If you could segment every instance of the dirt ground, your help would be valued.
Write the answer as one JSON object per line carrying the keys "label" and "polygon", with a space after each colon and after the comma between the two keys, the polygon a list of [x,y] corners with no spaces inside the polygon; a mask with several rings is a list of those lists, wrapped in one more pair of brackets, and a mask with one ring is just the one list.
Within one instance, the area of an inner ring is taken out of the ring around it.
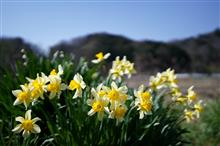
{"label": "dirt ground", "polygon": [[[178,84],[181,88],[184,91],[188,90],[186,89],[193,85],[195,90],[201,98],[216,98],[220,97],[220,78],[218,77],[207,77],[209,76],[201,77],[194,77],[191,76],[187,77],[177,77],[178,81],[179,81]],[[140,84],[147,84],[148,86],[149,78],[151,76],[144,74],[138,74],[134,75],[129,79],[127,81],[129,87],[137,88]]]}

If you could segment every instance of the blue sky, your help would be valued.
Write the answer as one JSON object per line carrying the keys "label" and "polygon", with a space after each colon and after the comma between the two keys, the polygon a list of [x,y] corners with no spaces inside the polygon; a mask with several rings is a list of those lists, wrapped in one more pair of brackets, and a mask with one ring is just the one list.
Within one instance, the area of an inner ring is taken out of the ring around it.
{"label": "blue sky", "polygon": [[107,0],[103,1],[95,1],[90,0],[84,1],[64,0],[64,1],[59,0],[53,1],[55,0],[1,0],[0,5],[1,11],[1,36],[13,37],[18,36],[38,45],[46,51],[50,46],[63,40],[69,40],[76,37],[96,32],[107,32],[115,34],[120,34],[136,40],[142,40],[147,39],[167,41],[171,40],[184,38],[208,32],[220,27],[220,0],[189,0],[185,1],[177,0],[168,0],[152,1],[147,0],[131,1],[122,1],[118,0],[111,1]]}

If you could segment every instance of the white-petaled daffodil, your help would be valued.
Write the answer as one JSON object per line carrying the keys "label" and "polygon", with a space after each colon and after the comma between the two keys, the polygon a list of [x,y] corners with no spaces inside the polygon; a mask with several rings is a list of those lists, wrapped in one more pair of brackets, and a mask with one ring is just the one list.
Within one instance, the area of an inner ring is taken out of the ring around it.
{"label": "white-petaled daffodil", "polygon": [[96,59],[92,60],[92,63],[98,64],[99,63],[106,59],[110,56],[110,53],[108,53],[104,55],[103,52],[100,52],[96,54]]}
{"label": "white-petaled daffodil", "polygon": [[23,90],[13,90],[12,93],[16,98],[16,100],[15,100],[13,105],[17,105],[23,103],[27,110],[28,105],[33,101],[33,100],[31,96],[31,92],[30,89],[26,83],[25,85],[21,85],[21,89]]}
{"label": "white-petaled daffodil", "polygon": [[25,118],[24,118],[20,116],[15,118],[17,119],[14,119],[22,124],[18,124],[12,131],[16,133],[20,133],[23,129],[23,131],[22,135],[25,137],[29,136],[32,133],[40,133],[41,131],[40,127],[36,124],[35,123],[41,119],[37,117],[33,119],[31,119],[31,110],[28,110],[25,114]]}
{"label": "white-petaled daffodil", "polygon": [[49,91],[50,92],[49,97],[51,99],[55,97],[57,95],[59,99],[61,92],[61,91],[66,89],[66,85],[63,83],[62,82],[60,75],[64,74],[63,73],[63,69],[61,65],[59,65],[58,68],[58,74],[54,68],[50,73],[49,78],[48,76],[49,82],[49,84],[47,86],[47,91]]}
{"label": "white-petaled daffodil", "polygon": [[103,85],[103,89],[107,95],[106,95],[109,100],[113,105],[115,101],[120,102],[124,103],[127,100],[128,96],[127,94],[128,88],[125,86],[118,87],[116,83],[113,81],[111,84],[111,88],[104,86]]}
{"label": "white-petaled daffodil", "polygon": [[37,78],[33,80],[34,79],[27,78],[27,79],[29,82],[29,87],[31,91],[31,95],[34,100],[37,100],[40,96],[43,100],[44,99],[44,95],[43,97],[44,92],[47,92],[47,85],[46,85],[49,81],[48,77],[43,73],[42,72],[40,77],[38,73],[37,76]]}
{"label": "white-petaled daffodil", "polygon": [[91,90],[91,93],[94,98],[95,99],[89,99],[87,100],[87,104],[92,107],[90,111],[88,113],[89,116],[91,116],[95,114],[96,112],[98,115],[98,119],[101,120],[102,120],[104,116],[104,112],[105,112],[109,113],[108,104],[109,102],[106,98],[100,97],[96,90],[93,87]]}
{"label": "white-petaled daffodil", "polygon": [[152,97],[150,92],[146,90],[145,92],[144,90],[144,85],[140,85],[137,92],[135,89],[134,94],[136,98],[135,101],[134,106],[138,108],[137,109],[139,112],[139,119],[143,119],[145,115],[147,115],[152,114],[152,110],[153,106]]}
{"label": "white-petaled daffodil", "polygon": [[82,97],[82,88],[83,90],[86,86],[85,82],[83,80],[82,76],[78,73],[74,76],[73,80],[71,80],[69,84],[68,89],[74,91],[75,89],[75,95],[74,93],[73,99],[77,98],[78,97]]}

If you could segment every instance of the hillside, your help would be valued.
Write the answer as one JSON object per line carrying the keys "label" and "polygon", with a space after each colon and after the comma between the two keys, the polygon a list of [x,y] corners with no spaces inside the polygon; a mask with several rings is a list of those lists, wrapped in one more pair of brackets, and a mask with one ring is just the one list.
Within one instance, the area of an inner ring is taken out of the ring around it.
{"label": "hillside", "polygon": [[51,48],[51,55],[57,50],[62,50],[67,53],[73,53],[76,57],[77,60],[79,56],[85,56],[89,59],[93,58],[95,53],[100,51],[107,52],[111,52],[112,54],[110,61],[114,59],[117,55],[121,56],[126,55],[130,59],[135,62],[136,66],[139,71],[148,72],[154,72],[159,70],[163,70],[169,67],[175,68],[178,72],[219,72],[220,70],[218,67],[220,64],[220,30],[216,29],[215,31],[205,34],[199,35],[199,36],[176,41],[168,42],[159,42],[147,40],[145,41],[135,41],[119,35],[114,35],[106,33],[97,33],[88,35],[84,37],[77,38],[70,41],[62,42],[56,45]]}
{"label": "hillside", "polygon": [[[136,41],[125,37],[120,35],[116,35],[105,33],[98,33],[90,34],[86,36],[75,38],[69,41],[64,41],[54,45],[51,49],[49,56],[53,56],[51,55],[58,50],[63,50],[67,54],[74,54],[75,59],[79,59],[79,57],[83,56],[91,60],[97,52],[102,51],[106,53],[109,52],[112,54],[108,61],[110,62],[115,59],[116,56],[122,56],[126,55],[131,61],[135,62],[137,70],[140,72],[154,72],[163,70],[169,67],[173,68],[179,72],[204,72],[202,73],[220,72],[220,29],[216,29],[215,31],[209,33],[203,34],[193,37],[187,38],[182,40],[178,40],[170,42],[164,42],[147,40],[143,41]],[[23,48],[30,52],[34,52],[39,55],[37,46],[27,42],[21,38],[1,38],[0,43],[0,53],[1,61],[0,66],[13,66],[16,60],[21,59],[21,55],[20,50]]]}

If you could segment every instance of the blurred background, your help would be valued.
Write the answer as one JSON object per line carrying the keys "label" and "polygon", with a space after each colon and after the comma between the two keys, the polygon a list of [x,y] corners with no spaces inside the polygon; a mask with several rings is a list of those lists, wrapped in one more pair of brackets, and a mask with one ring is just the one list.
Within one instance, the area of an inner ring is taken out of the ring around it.
{"label": "blurred background", "polygon": [[134,1],[94,0],[78,1],[72,0],[58,1],[50,0],[45,1],[31,0],[1,0],[0,4],[1,22],[0,58],[1,58],[0,66],[4,67],[9,66],[13,67],[16,61],[22,59],[21,48],[40,56],[52,57],[57,50],[61,50],[67,55],[72,54],[77,61],[82,56],[90,60],[94,58],[96,53],[102,51],[106,53],[109,52],[112,54],[108,61],[109,67],[116,56],[122,56],[126,55],[128,59],[134,62],[137,73],[131,80],[128,80],[129,85],[135,87],[141,82],[145,83],[149,75],[166,69],[170,67],[176,70],[181,81],[181,85],[185,88],[194,83],[201,96],[216,97],[220,92],[219,86],[220,58],[220,0],[198,0],[194,1],[164,0],[152,1],[148,0]]}

